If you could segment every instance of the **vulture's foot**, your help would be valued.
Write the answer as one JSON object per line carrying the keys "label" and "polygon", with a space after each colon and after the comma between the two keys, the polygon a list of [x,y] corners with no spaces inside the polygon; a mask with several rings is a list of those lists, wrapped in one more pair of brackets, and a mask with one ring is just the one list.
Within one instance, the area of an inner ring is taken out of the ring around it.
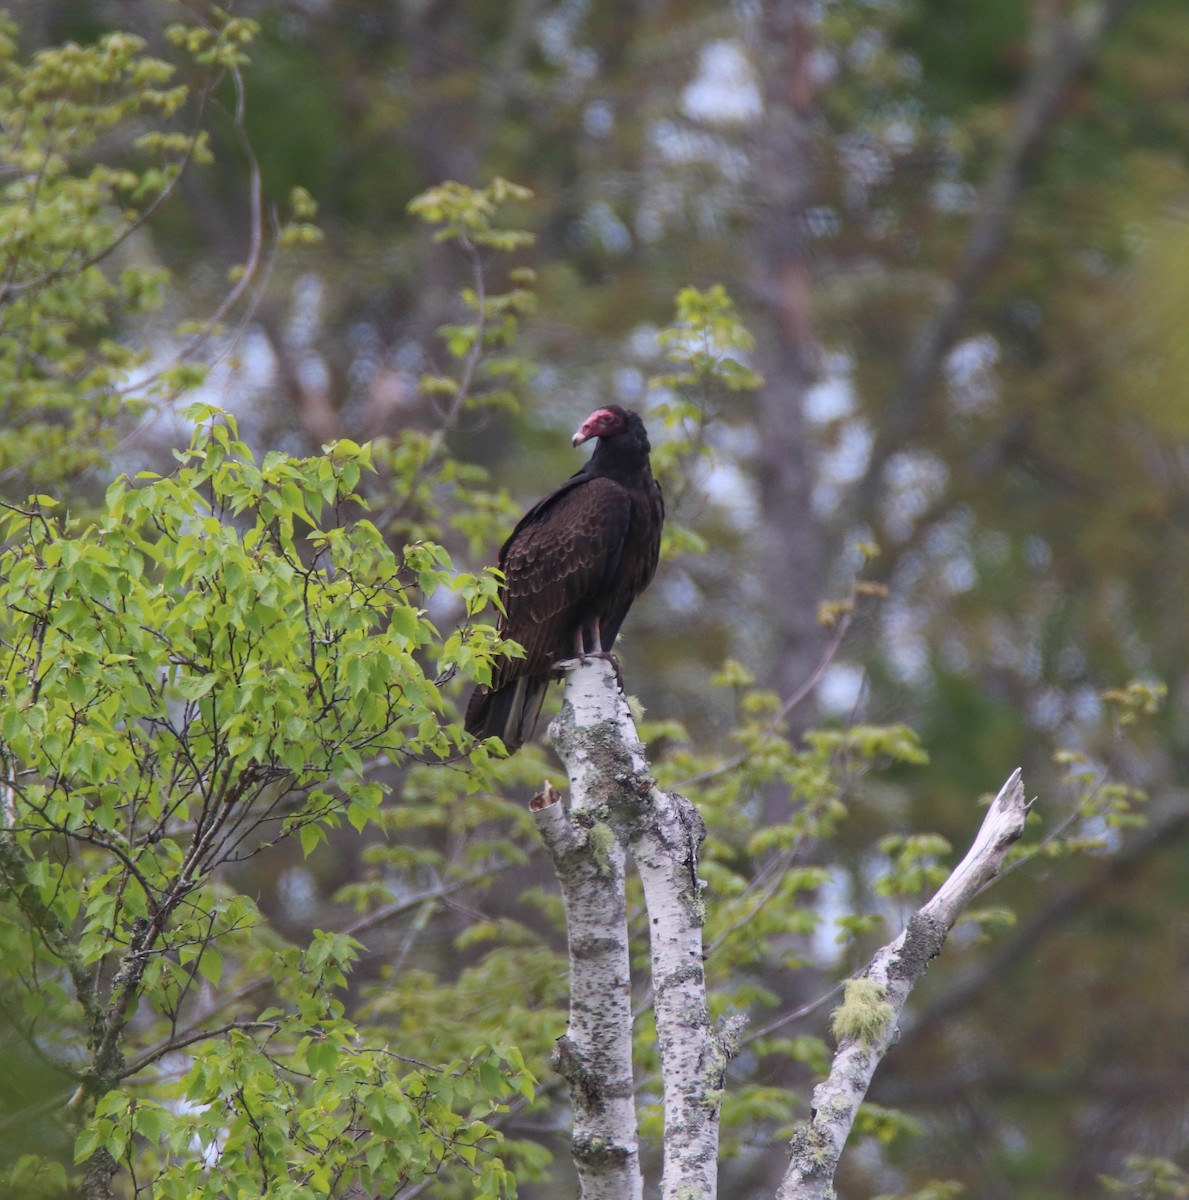
{"label": "vulture's foot", "polygon": [[553,664],[552,669],[556,676],[560,677],[575,663],[582,663],[595,659],[602,659],[611,663],[614,668],[618,687],[621,692],[625,692],[625,686],[621,663],[618,658],[612,651],[585,651],[580,655],[576,654],[573,658],[561,660]]}
{"label": "vulture's foot", "polygon": [[617,656],[613,652],[600,650],[592,653],[586,657],[605,659],[610,662],[614,668],[618,687],[622,694],[625,692],[625,686],[621,663]]}

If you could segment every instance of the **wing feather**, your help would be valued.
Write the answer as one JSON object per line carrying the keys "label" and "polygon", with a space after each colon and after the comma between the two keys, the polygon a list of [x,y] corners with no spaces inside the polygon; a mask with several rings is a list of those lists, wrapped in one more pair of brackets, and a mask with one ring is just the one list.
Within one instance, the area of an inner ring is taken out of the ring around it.
{"label": "wing feather", "polygon": [[524,660],[508,660],[497,672],[496,686],[518,675],[548,670],[556,660],[568,656],[575,631],[615,573],[632,515],[631,497],[619,483],[598,476],[562,489],[529,513],[503,547],[500,564],[505,576],[503,595],[505,613],[500,623],[501,634],[520,643],[527,651]]}

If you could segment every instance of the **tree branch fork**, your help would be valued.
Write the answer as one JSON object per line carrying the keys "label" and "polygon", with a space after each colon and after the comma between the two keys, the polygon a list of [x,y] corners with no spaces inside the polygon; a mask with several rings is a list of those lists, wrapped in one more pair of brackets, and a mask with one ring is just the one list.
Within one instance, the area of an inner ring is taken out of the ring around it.
{"label": "tree branch fork", "polygon": [[[638,1200],[643,1194],[632,1066],[632,1007],[625,879],[629,855],[639,872],[647,907],[656,1026],[664,1093],[662,1200],[716,1197],[720,1108],[727,1065],[737,1051],[745,1020],[741,1014],[713,1027],[708,1010],[703,963],[704,884],[698,877],[698,855],[706,830],[698,811],[686,797],[657,789],[612,663],[595,657],[562,664],[566,680],[565,702],[549,733],[569,776],[569,804],[549,782],[529,804],[559,880],[568,927],[571,1000],[568,1025],[555,1050],[554,1066],[568,1084],[573,1117],[571,1148],[584,1200]],[[971,899],[1001,870],[1007,851],[1022,833],[1028,808],[1017,769],[993,801],[967,855],[896,939],[878,951],[861,975],[847,983],[846,998],[834,1017],[839,1044],[828,1077],[815,1088],[811,1118],[796,1130],[777,1200],[829,1196],[838,1162],[875,1070],[897,1038],[899,1019],[909,995]]]}

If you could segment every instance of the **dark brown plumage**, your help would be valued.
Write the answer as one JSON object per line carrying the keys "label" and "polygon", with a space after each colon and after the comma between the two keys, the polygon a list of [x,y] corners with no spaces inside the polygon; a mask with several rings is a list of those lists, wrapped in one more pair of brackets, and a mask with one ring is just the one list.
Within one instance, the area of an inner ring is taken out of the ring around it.
{"label": "dark brown plumage", "polygon": [[579,656],[610,653],[631,604],[650,582],[656,570],[664,512],[661,488],[651,475],[648,436],[640,416],[612,404],[594,411],[572,438],[574,446],[597,437],[597,447],[584,467],[525,514],[501,549],[498,563],[505,576],[501,592],[505,610],[498,627],[502,636],[523,645],[526,657],[502,660],[495,666],[491,687],[477,687],[467,707],[466,729],[477,738],[499,736],[510,753],[531,737],[556,662]]}

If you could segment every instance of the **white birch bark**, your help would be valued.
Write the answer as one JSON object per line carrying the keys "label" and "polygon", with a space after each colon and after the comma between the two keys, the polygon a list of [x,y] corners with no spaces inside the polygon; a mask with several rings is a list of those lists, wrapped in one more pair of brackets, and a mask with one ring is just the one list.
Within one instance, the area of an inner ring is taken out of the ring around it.
{"label": "white birch bark", "polygon": [[531,803],[539,830],[553,860],[563,896],[569,941],[570,1015],[566,1033],[558,1039],[553,1056],[554,1066],[568,1083],[572,1112],[571,1150],[583,1200],[641,1200],[642,1190],[632,1068],[632,1016],[629,951],[624,878],[625,850],[608,825],[587,807],[574,805],[568,814],[549,783]]}
{"label": "white birch bark", "polygon": [[[628,846],[640,872],[649,918],[655,1014],[663,1080],[665,1124],[662,1196],[667,1200],[692,1197],[712,1200],[716,1194],[719,1121],[723,1077],[742,1022],[729,1024],[717,1032],[710,1027],[701,952],[703,914],[696,858],[706,828],[692,804],[679,795],[660,792],[652,779],[628,706],[617,684],[613,667],[606,660],[592,659],[567,665],[566,705],[549,732],[567,766],[571,785],[570,827],[608,828],[617,847]],[[571,1001],[571,1028],[591,1017]],[[630,1013],[624,1021],[624,1036],[631,1038]]]}
{"label": "white birch bark", "polygon": [[728,1062],[738,1050],[738,1037],[746,1020],[741,1015],[712,1030],[707,1007],[702,942],[704,911],[697,871],[697,853],[705,834],[705,825],[693,805],[680,795],[661,792],[652,787],[631,833],[629,847],[641,876],[649,920],[655,1019],[664,1086],[664,1165],[661,1190],[664,1200],[712,1200],[716,1195],[721,1094]]}
{"label": "white birch bark", "polygon": [[1019,769],[1008,778],[990,808],[968,853],[929,902],[911,918],[903,934],[876,953],[862,978],[870,983],[853,997],[856,1010],[845,1025],[855,1032],[841,1038],[828,1078],[814,1089],[811,1119],[797,1129],[792,1140],[790,1164],[777,1193],[777,1200],[822,1200],[833,1195],[833,1177],[856,1115],[878,1065],[898,1036],[898,1021],[909,993],[942,947],[951,927],[976,893],[1000,871],[1007,850],[1022,834],[1027,808]]}

